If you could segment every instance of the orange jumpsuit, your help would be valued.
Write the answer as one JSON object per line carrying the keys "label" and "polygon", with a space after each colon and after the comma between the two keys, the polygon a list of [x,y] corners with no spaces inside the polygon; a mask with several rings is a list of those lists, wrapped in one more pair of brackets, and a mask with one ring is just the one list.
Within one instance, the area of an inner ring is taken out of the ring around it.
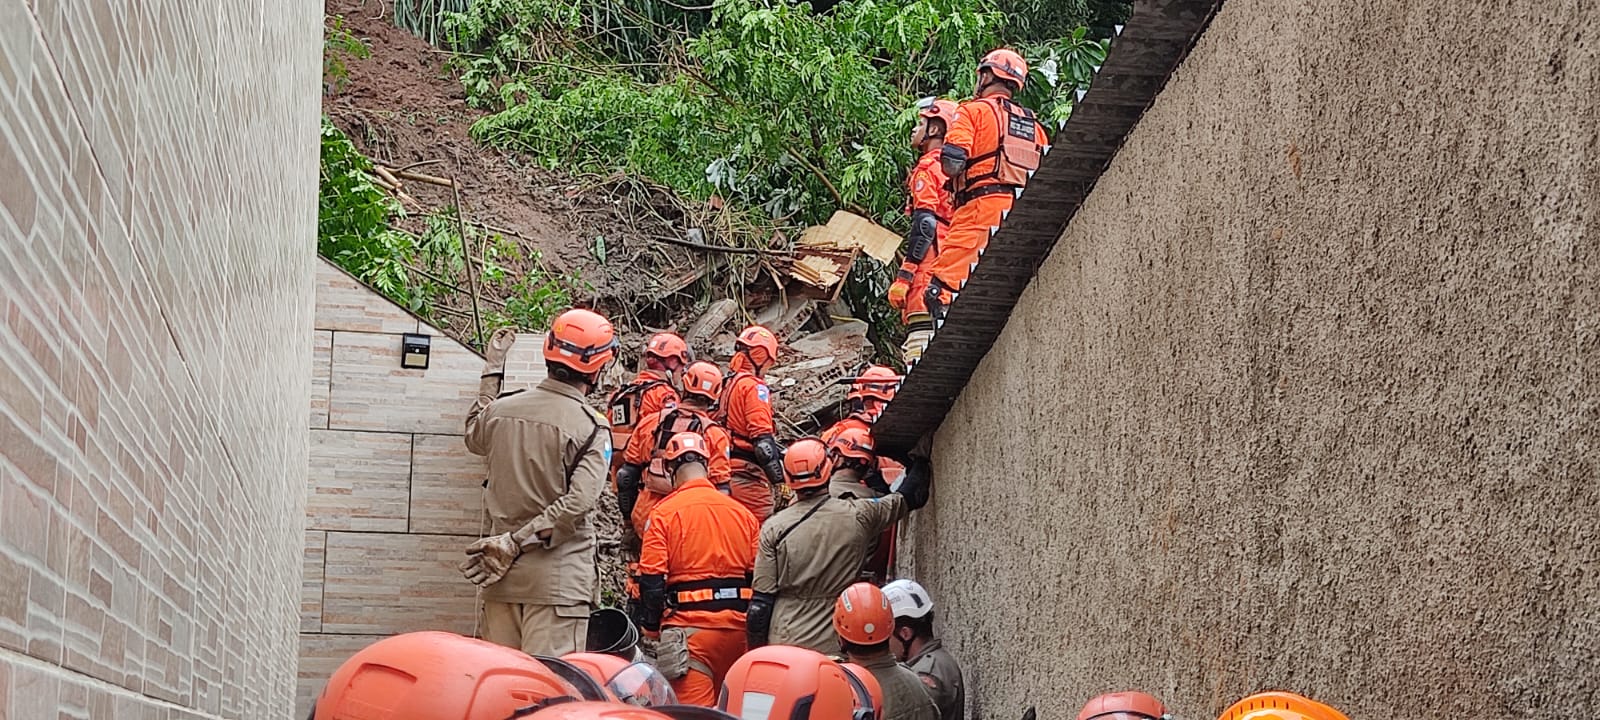
{"label": "orange jumpsuit", "polygon": [[616,470],[622,462],[622,453],[636,427],[642,420],[676,404],[679,398],[666,373],[648,368],[639,372],[634,380],[615,391],[607,401],[607,417],[611,426],[613,457],[610,469],[614,488]]}
{"label": "orange jumpsuit", "polygon": [[670,681],[681,703],[714,706],[728,668],[746,651],[746,617],[760,529],[759,523],[745,507],[720,493],[707,479],[687,480],[653,508],[643,535],[639,567],[644,613],[641,624],[648,630],[659,628],[658,667]]}
{"label": "orange jumpsuit", "polygon": [[730,439],[726,430],[715,421],[707,411],[687,405],[666,408],[643,419],[633,433],[641,441],[630,443],[622,454],[624,464],[643,466],[644,470],[641,477],[643,484],[630,518],[635,529],[642,537],[652,508],[671,490],[671,480],[660,457],[669,439],[677,432],[699,432],[706,440],[708,449],[714,456],[708,459],[711,482],[725,488],[730,481]]}
{"label": "orange jumpsuit", "polygon": [[[965,153],[969,163],[960,176],[953,178],[955,210],[948,233],[940,240],[941,246],[931,269],[931,283],[936,287],[927,294],[937,293],[941,303],[947,305],[964,284],[988,241],[990,228],[1001,225],[1003,214],[1013,206],[1016,190],[1025,184],[1008,184],[993,176],[999,168],[1001,161],[998,152],[1006,128],[1002,126],[1002,98],[991,97],[971,100],[961,104],[946,134],[945,149],[958,148]],[[1033,124],[1038,144],[1042,146],[1047,143],[1044,129],[1035,120]]]}
{"label": "orange jumpsuit", "polygon": [[947,188],[948,178],[941,167],[939,150],[931,150],[922,154],[908,177],[907,184],[909,199],[906,213],[911,214],[918,210],[931,211],[937,221],[937,230],[934,243],[920,259],[913,258],[910,247],[900,269],[900,277],[909,277],[909,287],[904,305],[901,309],[902,321],[910,326],[918,315],[926,314],[925,293],[934,263],[945,236],[948,232],[953,211],[951,194]]}
{"label": "orange jumpsuit", "polygon": [[729,486],[731,496],[745,506],[760,521],[771,515],[774,504],[771,481],[756,451],[755,442],[763,436],[771,436],[776,432],[768,387],[760,377],[748,372],[737,372],[726,381],[718,410],[718,418],[731,436],[732,476]]}

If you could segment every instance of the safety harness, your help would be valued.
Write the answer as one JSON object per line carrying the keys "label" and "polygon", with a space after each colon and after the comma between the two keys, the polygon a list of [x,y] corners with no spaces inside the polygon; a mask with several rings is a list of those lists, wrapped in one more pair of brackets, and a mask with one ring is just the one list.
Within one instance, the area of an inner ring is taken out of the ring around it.
{"label": "safety harness", "polygon": [[740,577],[716,578],[677,583],[667,586],[668,607],[676,612],[695,611],[712,612],[730,610],[746,612],[753,594],[750,575]]}
{"label": "safety harness", "polygon": [[995,147],[992,151],[968,159],[969,169],[987,160],[993,160],[993,166],[986,172],[963,175],[964,185],[955,194],[956,205],[964,205],[976,198],[992,194],[1013,193],[1027,183],[1032,172],[1038,169],[1046,142],[1037,122],[1035,113],[1003,96],[993,96],[974,100],[990,106],[1001,131]]}
{"label": "safety harness", "polygon": [[640,419],[640,407],[645,393],[655,387],[668,384],[666,380],[652,379],[622,387],[612,395],[608,403],[608,417],[613,431],[622,435],[630,435]]}
{"label": "safety harness", "polygon": [[709,424],[708,418],[696,411],[679,406],[669,410],[668,414],[656,428],[652,438],[652,446],[651,461],[645,470],[646,477],[645,484],[658,492],[670,492],[672,485],[670,474],[660,458],[671,438],[679,432],[692,432],[703,436],[705,427]]}

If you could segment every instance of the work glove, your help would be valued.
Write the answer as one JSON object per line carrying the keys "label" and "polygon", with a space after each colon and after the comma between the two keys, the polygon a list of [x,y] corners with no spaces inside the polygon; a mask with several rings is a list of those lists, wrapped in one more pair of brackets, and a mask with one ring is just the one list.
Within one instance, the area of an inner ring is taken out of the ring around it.
{"label": "work glove", "polygon": [[794,492],[787,483],[781,483],[774,486],[775,500],[773,513],[779,511],[787,507],[793,503],[795,496]]}
{"label": "work glove", "polygon": [[522,551],[521,545],[516,541],[510,532],[483,538],[469,545],[465,552],[470,557],[459,567],[467,579],[480,587],[487,587],[494,584],[503,578]]}
{"label": "work glove", "polygon": [[906,298],[909,291],[909,282],[898,278],[888,287],[887,298],[889,305],[895,309],[899,310],[904,308]]}
{"label": "work glove", "polygon": [[931,491],[931,464],[925,459],[915,459],[908,467],[904,479],[900,482],[896,492],[904,497],[908,508],[913,511],[918,510],[925,506],[930,499]]}
{"label": "work glove", "polygon": [[485,366],[482,374],[503,373],[507,356],[515,342],[517,333],[515,328],[509,327],[503,327],[498,329],[491,335],[485,348]]}

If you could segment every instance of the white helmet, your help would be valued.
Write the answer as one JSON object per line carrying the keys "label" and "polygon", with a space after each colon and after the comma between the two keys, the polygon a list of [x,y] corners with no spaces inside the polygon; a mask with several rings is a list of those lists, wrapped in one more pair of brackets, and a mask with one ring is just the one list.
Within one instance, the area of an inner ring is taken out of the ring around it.
{"label": "white helmet", "polygon": [[908,579],[898,579],[882,587],[882,591],[890,603],[894,616],[898,618],[923,618],[934,609],[930,594],[919,583]]}

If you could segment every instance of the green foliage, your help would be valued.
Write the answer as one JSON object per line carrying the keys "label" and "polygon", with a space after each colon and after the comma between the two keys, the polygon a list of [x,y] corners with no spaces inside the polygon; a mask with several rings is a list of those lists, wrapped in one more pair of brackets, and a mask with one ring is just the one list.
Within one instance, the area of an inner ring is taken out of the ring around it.
{"label": "green foliage", "polygon": [[466,11],[471,0],[394,0],[394,20],[396,25],[432,44],[438,45],[444,35],[443,20],[450,15]]}
{"label": "green foliage", "polygon": [[[473,126],[474,136],[487,144],[523,152],[548,167],[607,174],[619,170],[652,180],[689,199],[722,198],[760,227],[820,223],[841,207],[861,213],[891,227],[904,227],[902,179],[913,158],[908,141],[917,97],[965,97],[972,92],[975,60],[994,47],[1011,42],[1035,68],[1021,101],[1039,110],[1045,125],[1059,127],[1106,52],[1105,35],[1079,26],[1120,18],[1128,3],[1111,0],[846,0],[819,14],[808,3],[785,0],[715,0],[709,7],[687,8],[666,0],[475,0],[469,9],[444,22],[472,105],[492,111]],[[893,313],[880,300],[891,270],[863,264],[852,270],[847,298],[879,328],[894,327]],[[723,242],[767,243],[772,233],[753,230]]]}
{"label": "green foliage", "polygon": [[327,18],[323,56],[323,82],[325,94],[333,94],[342,90],[348,82],[348,69],[345,63],[346,58],[364,59],[371,56],[370,48],[361,40],[345,29],[343,17],[335,15]]}

